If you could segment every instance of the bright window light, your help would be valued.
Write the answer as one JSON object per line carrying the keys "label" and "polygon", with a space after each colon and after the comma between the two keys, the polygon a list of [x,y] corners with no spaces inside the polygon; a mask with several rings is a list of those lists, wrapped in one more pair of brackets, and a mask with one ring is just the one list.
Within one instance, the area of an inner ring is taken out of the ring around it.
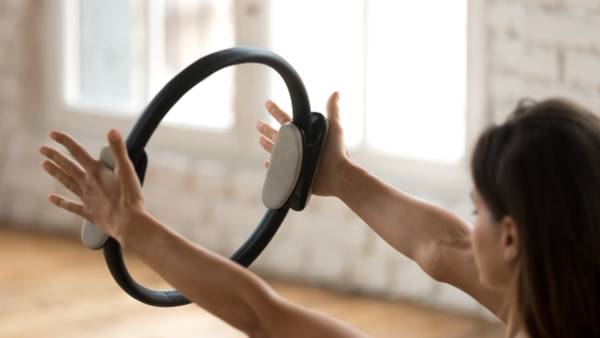
{"label": "bright window light", "polygon": [[[309,94],[312,110],[326,114],[325,109],[326,100],[333,91],[339,90],[341,94],[340,105],[346,140],[349,145],[354,145],[360,142],[362,135],[362,118],[364,102],[364,75],[363,71],[364,57],[364,4],[363,0],[304,0],[300,1],[271,1],[271,48],[289,62],[297,71],[303,80]],[[282,80],[274,73],[271,82],[272,98],[291,113],[289,95]]]}
{"label": "bright window light", "polygon": [[[161,86],[190,64],[199,58],[216,51],[235,46],[233,0],[215,0],[201,1],[179,0],[169,0],[165,2],[164,23],[164,45],[158,50],[150,51],[154,53],[164,53],[164,59],[163,67],[158,69],[153,80],[154,86],[150,91],[155,94]],[[167,115],[166,122],[187,127],[206,127],[214,129],[227,129],[232,127],[234,122],[233,104],[234,86],[234,68],[227,68],[212,75],[187,93]]]}
{"label": "bright window light", "polygon": [[132,106],[131,75],[131,43],[130,39],[131,13],[128,2],[117,0],[97,1],[85,0],[79,2],[79,44],[78,55],[71,59],[79,61],[78,63],[66,65],[70,67],[79,65],[77,75],[69,80],[76,82],[70,85],[75,87],[75,97],[69,98],[80,104],[121,109],[126,109]]}
{"label": "bright window light", "polygon": [[[139,2],[116,0],[83,0],[68,3],[79,9],[66,12],[79,16],[74,20],[78,34],[69,29],[65,32],[67,39],[76,39],[75,54],[67,57],[70,62],[66,66],[67,82],[67,100],[69,104],[108,111],[137,114],[162,87],[175,75],[197,59],[215,51],[235,46],[233,0],[208,0],[200,1],[178,0]],[[165,118],[165,123],[188,127],[199,127],[215,129],[227,129],[233,127],[234,117],[233,111],[234,69],[228,68],[215,74],[188,92],[173,108]]]}
{"label": "bright window light", "polygon": [[[465,150],[466,110],[467,0],[452,1],[438,0],[404,1],[390,0],[287,0],[269,2],[268,37],[270,48],[291,63],[304,81],[310,97],[313,111],[325,112],[325,102],[335,89],[341,92],[341,115],[347,145],[387,156],[454,164],[463,158]],[[78,43],[67,66],[68,79],[77,104],[102,107],[121,107],[116,110],[137,113],[174,75],[196,59],[211,52],[236,45],[235,28],[240,19],[236,17],[233,0],[157,0],[145,2],[112,0],[82,0],[77,2],[77,29],[66,31],[67,36]],[[188,93],[167,116],[166,122],[181,126],[228,130],[234,125],[234,67],[215,74]],[[277,74],[270,72],[271,98],[291,113],[287,88]],[[256,83],[257,88],[266,84]]]}
{"label": "bright window light", "polygon": [[445,162],[455,162],[463,156],[465,144],[466,74],[466,0],[458,1],[432,0],[408,1],[381,0],[368,2],[367,69],[366,143],[375,150],[404,157]]}
{"label": "bright window light", "polygon": [[[363,144],[371,151],[398,157],[449,163],[458,161],[463,157],[465,142],[466,77],[466,1],[425,0],[417,1],[373,0],[304,0],[300,1],[273,1],[271,5],[271,47],[289,61],[297,70],[306,83],[314,110],[323,111],[326,98],[334,89],[341,92],[341,116],[348,146]],[[289,110],[289,100],[280,80],[273,76],[272,96]]]}

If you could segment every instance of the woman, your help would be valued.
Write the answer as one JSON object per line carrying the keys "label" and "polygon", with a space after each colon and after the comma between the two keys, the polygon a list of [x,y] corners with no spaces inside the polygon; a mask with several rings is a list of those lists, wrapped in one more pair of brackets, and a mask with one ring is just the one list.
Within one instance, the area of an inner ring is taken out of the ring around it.
{"label": "woman", "polygon": [[[338,197],[393,247],[416,262],[434,279],[454,285],[474,297],[508,325],[507,336],[523,338],[577,337],[600,338],[600,325],[596,324],[600,309],[600,120],[580,107],[562,100],[550,100],[539,103],[524,101],[504,124],[488,128],[478,140],[472,159],[473,188],[471,195],[477,216],[473,230],[461,219],[448,211],[398,191],[371,174],[351,159],[344,146],[338,106],[339,94],[334,92],[327,103],[327,114],[332,126],[314,186],[315,195]],[[291,304],[277,295],[265,282],[247,270],[186,240],[155,219],[145,210],[141,189],[119,132],[110,130],[108,140],[116,161],[115,172],[108,170],[67,134],[52,131],[49,136],[68,150],[74,161],[51,147],[42,146],[39,151],[49,159],[43,162],[44,169],[80,198],[80,203],[55,194],[48,195],[51,202],[96,224],[139,257],[191,300],[252,337],[366,337],[364,333],[323,315]],[[264,122],[258,122],[257,128],[261,134],[259,144],[270,153],[278,133]],[[270,114],[281,123],[289,122],[291,117],[270,101],[265,105]]]}

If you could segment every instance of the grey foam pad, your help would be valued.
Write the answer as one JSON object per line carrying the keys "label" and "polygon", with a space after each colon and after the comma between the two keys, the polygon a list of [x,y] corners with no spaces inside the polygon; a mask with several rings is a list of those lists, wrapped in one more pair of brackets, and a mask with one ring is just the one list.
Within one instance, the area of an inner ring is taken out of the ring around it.
{"label": "grey foam pad", "polygon": [[282,125],[278,133],[277,140],[273,148],[268,169],[263,187],[262,196],[263,204],[270,209],[278,209],[282,207],[291,195],[298,180],[302,163],[303,149],[302,135],[298,127],[291,123],[287,123]]}
{"label": "grey foam pad", "polygon": [[[109,236],[100,228],[94,224],[86,220],[83,225],[81,232],[81,240],[84,245],[89,248],[93,250],[97,250],[102,248],[108,239]],[[101,150],[100,161],[105,165],[112,170],[115,166],[113,157],[110,148],[107,146]]]}

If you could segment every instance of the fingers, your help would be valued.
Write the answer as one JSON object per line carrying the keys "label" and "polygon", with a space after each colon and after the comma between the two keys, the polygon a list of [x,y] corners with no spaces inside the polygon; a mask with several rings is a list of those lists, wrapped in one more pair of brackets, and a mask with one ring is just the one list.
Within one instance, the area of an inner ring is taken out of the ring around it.
{"label": "fingers", "polygon": [[81,197],[81,189],[78,183],[53,163],[47,160],[42,163],[42,166],[45,171],[56,179],[71,192],[80,197]]}
{"label": "fingers", "polygon": [[267,152],[272,153],[273,147],[274,147],[274,143],[263,135],[261,135],[259,139],[259,142],[260,144]]}
{"label": "fingers", "polygon": [[256,126],[257,130],[262,134],[269,139],[274,143],[276,142],[277,135],[277,131],[272,127],[268,124],[262,121],[259,121]]}
{"label": "fingers", "polygon": [[89,220],[89,218],[85,211],[85,209],[83,205],[74,201],[68,199],[62,196],[54,194],[50,194],[48,197],[48,200],[55,205],[63,209]]}
{"label": "fingers", "polygon": [[39,152],[46,157],[54,162],[64,173],[72,178],[77,181],[83,180],[85,177],[85,173],[78,164],[75,163],[60,152],[50,147],[43,146],[39,148]]}
{"label": "fingers", "polygon": [[339,92],[335,91],[329,98],[327,102],[326,108],[328,117],[328,119],[332,120],[339,121],[340,117],[339,116],[339,104],[338,106],[339,98]]}
{"label": "fingers", "polygon": [[292,120],[290,116],[286,113],[272,101],[270,100],[266,102],[265,106],[268,111],[280,124],[284,124]]}
{"label": "fingers", "polygon": [[70,136],[68,134],[56,131],[52,131],[49,135],[51,139],[64,146],[78,163],[82,165],[85,169],[89,171],[94,169],[98,162],[78,143]]}
{"label": "fingers", "polygon": [[117,130],[113,129],[109,131],[107,137],[111,150],[115,159],[116,171],[120,179],[122,186],[127,191],[134,191],[137,189],[138,181],[133,164],[130,159],[128,153],[127,148],[120,134]]}

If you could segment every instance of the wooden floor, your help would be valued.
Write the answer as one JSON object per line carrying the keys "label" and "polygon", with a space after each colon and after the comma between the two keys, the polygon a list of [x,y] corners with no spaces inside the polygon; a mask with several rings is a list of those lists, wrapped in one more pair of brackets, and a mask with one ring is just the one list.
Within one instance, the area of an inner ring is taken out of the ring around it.
{"label": "wooden floor", "polygon": [[[222,338],[245,337],[242,333],[229,327],[223,322],[194,305],[166,309],[147,306],[135,301],[122,292],[111,278],[104,264],[101,253],[87,250],[75,239],[21,231],[0,227],[0,337],[19,337],[36,338],[59,337],[63,338],[78,337],[129,337],[203,337]],[[293,302],[318,310],[351,324],[376,337],[443,338],[502,338],[504,330],[502,326],[456,315],[438,312],[408,304],[387,302],[280,282],[270,281],[271,285],[282,295]],[[135,277],[152,288],[166,287],[158,277],[133,258],[127,257],[128,265]]]}

